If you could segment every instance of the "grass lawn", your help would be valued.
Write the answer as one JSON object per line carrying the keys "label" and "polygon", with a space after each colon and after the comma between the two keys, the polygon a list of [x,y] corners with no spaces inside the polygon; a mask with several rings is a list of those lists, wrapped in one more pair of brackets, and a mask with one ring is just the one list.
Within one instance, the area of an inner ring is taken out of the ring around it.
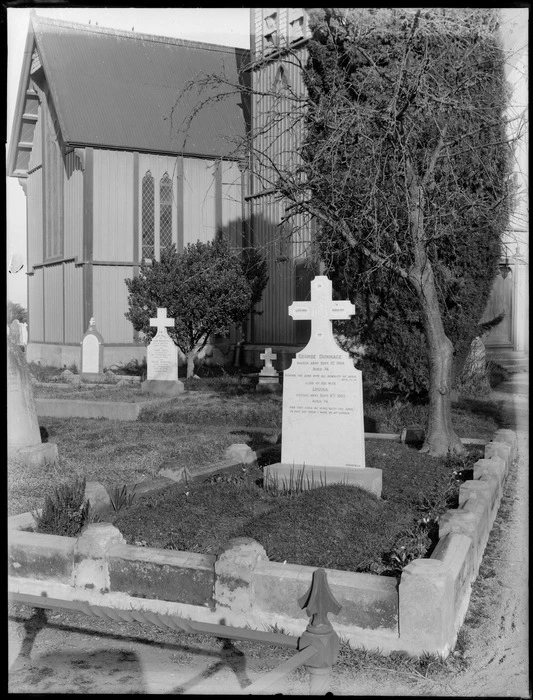
{"label": "grass lawn", "polygon": [[126,402],[146,402],[154,399],[154,397],[147,394],[142,393],[140,385],[126,386],[117,386],[108,384],[54,385],[35,385],[33,388],[34,397],[38,399],[49,399],[99,401]]}
{"label": "grass lawn", "polygon": [[[387,440],[365,440],[366,466],[383,469],[383,491],[381,500],[356,487],[330,485],[307,492],[278,494],[263,488],[261,467],[217,475],[202,483],[170,486],[164,493],[134,500],[133,504],[117,513],[115,523],[129,542],[214,554],[230,537],[247,535],[261,542],[272,560],[394,575],[412,558],[428,555],[436,540],[438,517],[448,508],[455,507],[460,480],[469,477],[472,464],[483,455],[480,448],[472,448],[464,459],[435,459],[419,453],[417,449]],[[245,427],[266,428],[272,436],[281,429],[281,395],[257,394],[232,376],[219,379],[187,379],[185,395],[146,408],[136,422],[89,419],[40,419],[52,442],[58,443],[59,463],[36,470],[11,462],[8,467],[8,513],[12,515],[42,507],[46,494],[51,494],[58,483],[72,481],[75,476],[102,483],[108,491],[158,476],[160,469],[186,467],[189,472],[222,459],[229,444],[246,442],[256,449],[265,437]],[[461,437],[490,439],[495,430],[503,426],[498,406],[490,401],[466,399],[452,407],[456,429]],[[427,407],[398,401],[365,402],[365,414],[374,424],[377,432],[398,433],[407,425],[424,425]],[[124,391],[141,393],[138,387],[113,388],[101,387],[103,394]],[[94,397],[100,387],[82,388],[84,395]]]}

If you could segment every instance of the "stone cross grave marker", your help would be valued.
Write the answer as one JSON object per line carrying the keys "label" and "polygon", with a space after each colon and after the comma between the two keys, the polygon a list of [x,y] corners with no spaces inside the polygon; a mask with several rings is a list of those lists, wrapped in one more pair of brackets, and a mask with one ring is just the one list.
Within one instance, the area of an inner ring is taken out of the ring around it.
{"label": "stone cross grave marker", "polygon": [[147,380],[170,381],[176,381],[178,378],[178,371],[177,350],[176,346],[168,334],[166,329],[175,325],[175,320],[167,317],[167,312],[166,308],[157,308],[157,317],[150,319],[150,326],[157,328],[157,333],[151,341],[147,349]]}
{"label": "stone cross grave marker", "polygon": [[275,376],[279,376],[276,370],[272,364],[272,360],[277,359],[277,354],[273,353],[271,348],[266,348],[264,352],[259,355],[260,359],[265,361],[265,364],[261,371],[260,375]]}
{"label": "stone cross grave marker", "polygon": [[348,301],[336,301],[332,299],[332,283],[326,276],[316,276],[311,284],[311,302],[293,302],[288,311],[294,320],[311,320],[311,335],[308,345],[297,354],[290,367],[284,371],[281,463],[264,468],[274,478],[287,480],[291,472],[295,477],[304,468],[304,479],[320,486],[320,481],[330,483],[342,481],[359,485],[381,495],[381,470],[365,469],[363,401],[361,372],[355,368],[349,354],[339,347],[333,335],[331,321],[350,318],[355,312],[355,306]]}
{"label": "stone cross grave marker", "polygon": [[91,317],[88,328],[81,342],[81,374],[83,379],[101,378],[103,374],[103,348],[104,344],[102,335],[97,331],[94,317]]}

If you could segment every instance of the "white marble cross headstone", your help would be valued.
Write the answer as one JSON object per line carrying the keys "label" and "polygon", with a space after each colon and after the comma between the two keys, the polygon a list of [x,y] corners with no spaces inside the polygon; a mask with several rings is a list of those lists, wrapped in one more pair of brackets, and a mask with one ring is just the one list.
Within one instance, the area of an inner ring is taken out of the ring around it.
{"label": "white marble cross headstone", "polygon": [[275,369],[272,364],[272,360],[277,359],[277,354],[273,353],[271,348],[266,348],[264,352],[259,355],[260,359],[265,361],[265,365],[261,371],[261,374],[268,375],[277,375],[277,371]]}
{"label": "white marble cross headstone", "polygon": [[311,320],[311,335],[307,346],[297,354],[290,367],[284,373],[282,429],[282,463],[296,467],[302,466],[346,470],[365,468],[362,386],[361,372],[355,368],[351,357],[339,347],[333,335],[332,320],[348,319],[355,313],[355,306],[349,301],[333,301],[332,296],[332,283],[326,276],[317,276],[311,283],[311,301],[295,302],[289,307],[289,313],[294,320]]}
{"label": "white marble cross headstone", "polygon": [[166,308],[157,308],[157,317],[153,318],[150,318],[150,326],[157,327],[157,333],[162,332],[164,328],[170,327],[174,327],[175,323],[175,319],[168,318]]}
{"label": "white marble cross headstone", "polygon": [[175,325],[175,320],[167,317],[167,308],[157,308],[157,317],[150,319],[150,326],[157,328],[157,333],[151,340],[147,349],[147,380],[169,381],[175,383],[178,381],[178,369],[177,348],[166,329]]}
{"label": "white marble cross headstone", "polygon": [[355,312],[355,305],[348,301],[336,301],[332,299],[332,282],[326,276],[317,276],[311,283],[311,301],[303,301],[293,302],[289,308],[289,315],[295,320],[311,320],[311,335],[310,342],[317,340],[323,342],[330,338],[333,338],[331,320],[348,320]]}

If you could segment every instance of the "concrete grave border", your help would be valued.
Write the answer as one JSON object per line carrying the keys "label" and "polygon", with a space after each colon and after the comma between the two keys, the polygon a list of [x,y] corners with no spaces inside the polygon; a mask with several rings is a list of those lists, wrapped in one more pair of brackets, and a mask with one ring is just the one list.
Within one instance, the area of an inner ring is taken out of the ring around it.
{"label": "concrete grave border", "polygon": [[[315,567],[269,561],[263,546],[247,537],[229,542],[225,550],[217,556],[128,545],[118,530],[106,522],[89,525],[77,539],[27,532],[34,522],[30,512],[9,518],[9,597],[11,601],[47,607],[104,606],[120,611],[139,610],[156,614],[173,615],[204,622],[266,630],[276,625],[287,633],[301,635],[309,622],[305,613],[295,602],[309,587]],[[441,517],[438,544],[430,558],[415,560],[404,569],[400,579],[328,569],[327,577],[332,593],[343,607],[332,620],[336,632],[353,646],[380,650],[386,654],[399,649],[415,656],[426,652],[446,656],[453,648],[468,608],[472,584],[477,575],[489,534],[497,514],[509,468],[517,454],[516,433],[510,430],[498,430],[485,448],[485,457],[474,464],[474,479],[460,486],[459,507]]]}

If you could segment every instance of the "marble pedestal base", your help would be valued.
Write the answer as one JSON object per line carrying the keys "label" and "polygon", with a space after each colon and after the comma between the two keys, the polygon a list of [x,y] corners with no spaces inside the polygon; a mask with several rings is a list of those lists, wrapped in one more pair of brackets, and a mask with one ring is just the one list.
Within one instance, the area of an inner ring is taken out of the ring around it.
{"label": "marble pedestal base", "polygon": [[280,487],[287,486],[292,483],[297,484],[304,489],[315,488],[323,485],[342,482],[351,485],[359,486],[380,498],[382,490],[382,470],[373,468],[360,468],[328,467],[312,465],[292,465],[281,463],[277,463],[263,467],[264,480],[275,480]]}
{"label": "marble pedestal base", "polygon": [[147,380],[141,383],[141,390],[144,395],[145,393],[154,395],[172,397],[181,394],[185,389],[184,384],[179,380],[174,381],[156,380]]}

